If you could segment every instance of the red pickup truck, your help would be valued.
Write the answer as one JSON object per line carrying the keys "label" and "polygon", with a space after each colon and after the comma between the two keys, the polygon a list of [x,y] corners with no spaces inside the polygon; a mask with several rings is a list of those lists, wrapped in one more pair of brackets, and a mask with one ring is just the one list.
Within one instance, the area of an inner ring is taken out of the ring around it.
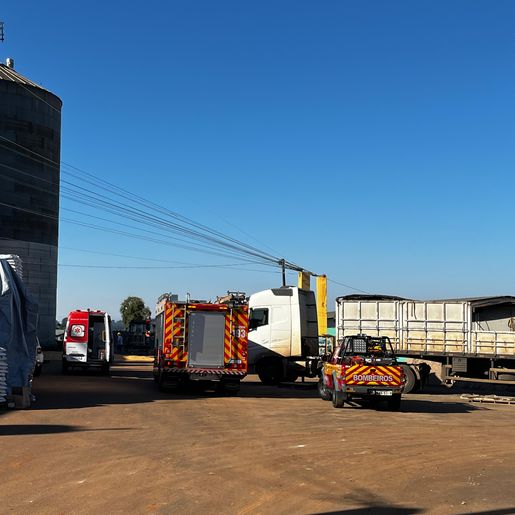
{"label": "red pickup truck", "polygon": [[320,379],[318,387],[320,395],[323,400],[332,400],[334,408],[342,408],[344,404],[354,398],[382,400],[386,400],[388,407],[393,410],[400,410],[401,396],[406,378],[402,368],[398,363],[389,339],[385,337],[372,337],[361,334],[346,337],[337,345],[332,353],[324,360],[321,370]]}

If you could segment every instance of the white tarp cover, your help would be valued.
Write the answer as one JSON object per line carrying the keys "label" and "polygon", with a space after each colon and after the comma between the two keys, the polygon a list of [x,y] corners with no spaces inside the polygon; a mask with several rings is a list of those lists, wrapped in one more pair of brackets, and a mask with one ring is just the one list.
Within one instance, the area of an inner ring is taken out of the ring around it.
{"label": "white tarp cover", "polygon": [[37,341],[37,329],[38,305],[31,297],[22,281],[12,269],[7,260],[0,259],[0,348],[4,349],[7,359],[7,371],[6,378],[7,394],[12,393],[12,388],[28,386],[35,364]]}

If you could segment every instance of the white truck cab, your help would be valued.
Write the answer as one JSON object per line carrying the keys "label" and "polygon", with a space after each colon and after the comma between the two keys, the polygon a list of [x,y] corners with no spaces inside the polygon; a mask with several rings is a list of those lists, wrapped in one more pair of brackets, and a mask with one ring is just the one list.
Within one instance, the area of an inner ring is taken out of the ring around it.
{"label": "white truck cab", "polygon": [[262,382],[266,384],[276,384],[281,381],[294,381],[297,377],[305,372],[305,366],[301,363],[310,356],[318,356],[318,327],[315,295],[313,291],[304,290],[297,287],[286,286],[284,287],[265,290],[251,295],[249,299],[249,367],[258,374]]}

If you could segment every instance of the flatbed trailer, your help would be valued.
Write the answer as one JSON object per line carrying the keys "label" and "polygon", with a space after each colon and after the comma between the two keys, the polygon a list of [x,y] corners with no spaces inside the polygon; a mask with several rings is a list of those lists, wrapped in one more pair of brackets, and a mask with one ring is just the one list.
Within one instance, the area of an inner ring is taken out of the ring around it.
{"label": "flatbed trailer", "polygon": [[445,384],[452,384],[458,381],[515,385],[515,296],[504,296],[434,300],[415,300],[383,295],[348,295],[336,299],[337,340],[355,333],[365,333],[376,336],[387,336],[391,341],[397,356],[406,358],[407,392],[421,386],[432,364],[438,364],[440,377]]}

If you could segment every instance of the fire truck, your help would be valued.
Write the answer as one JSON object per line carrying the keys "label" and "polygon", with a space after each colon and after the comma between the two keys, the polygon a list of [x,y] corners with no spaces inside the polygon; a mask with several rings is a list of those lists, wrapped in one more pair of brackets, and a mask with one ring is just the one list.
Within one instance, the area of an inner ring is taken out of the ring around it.
{"label": "fire truck", "polygon": [[349,402],[354,398],[373,400],[386,400],[388,407],[392,410],[400,410],[401,397],[406,377],[402,368],[398,363],[390,341],[388,337],[372,337],[362,334],[352,336],[348,336],[341,340],[332,353],[323,359],[320,379],[318,387],[320,396],[324,400],[331,400],[334,408],[342,408],[345,402]]}
{"label": "fire truck", "polygon": [[247,374],[248,353],[248,307],[245,294],[238,292],[229,292],[225,297],[217,299],[216,303],[201,301],[180,301],[168,294],[163,295],[158,299],[155,323],[155,348],[153,372],[154,378],[161,390],[175,389],[193,383],[206,387],[215,387],[218,391],[233,394],[239,392],[240,382]]}
{"label": "fire truck", "polygon": [[87,309],[88,310],[76,310],[69,313],[63,340],[62,369],[65,374],[72,368],[82,368],[93,367],[100,368],[104,373],[108,374],[114,358],[114,351],[112,343],[111,320],[109,314],[103,311]]}

